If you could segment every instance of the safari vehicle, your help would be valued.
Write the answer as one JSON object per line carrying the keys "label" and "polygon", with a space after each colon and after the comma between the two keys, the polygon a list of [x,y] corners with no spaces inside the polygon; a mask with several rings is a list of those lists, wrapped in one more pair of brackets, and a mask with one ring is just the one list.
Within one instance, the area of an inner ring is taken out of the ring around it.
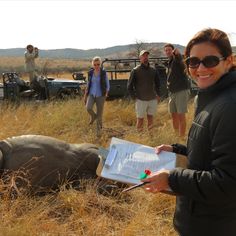
{"label": "safari vehicle", "polygon": [[[131,70],[135,67],[140,63],[140,59],[136,58],[110,59],[106,58],[102,63],[103,69],[104,67],[107,72],[110,84],[109,98],[128,97],[129,97],[129,95],[127,89],[127,84],[130,74]],[[158,70],[160,77],[161,89],[160,87],[161,93],[161,98],[163,99],[167,97],[166,80],[166,75],[164,63],[168,60],[164,57],[157,57],[155,58],[149,58],[149,63]]]}
{"label": "safari vehicle", "polygon": [[14,72],[6,72],[2,74],[2,83],[0,86],[0,95],[1,99],[6,100],[16,101],[24,99],[29,100],[42,100],[54,98],[64,98],[72,96],[83,96],[83,87],[86,83],[85,81],[83,82],[75,80],[61,79],[50,77],[38,76],[35,84],[33,84],[32,89],[29,85],[29,82],[25,81],[21,79],[18,73]]}
{"label": "safari vehicle", "polygon": [[[110,88],[109,95],[110,98],[116,98],[129,97],[127,88],[127,84],[130,74],[131,70],[135,67],[140,63],[140,59],[136,58],[130,59],[126,58],[120,59],[106,59],[102,63],[103,69],[104,67],[107,72],[110,84]],[[167,57],[150,57],[149,60],[150,65],[156,68],[159,74],[160,78],[160,93],[161,101],[168,97],[167,84],[166,66],[165,65],[168,59]],[[191,96],[196,96],[198,89],[196,83],[190,79],[190,86]]]}

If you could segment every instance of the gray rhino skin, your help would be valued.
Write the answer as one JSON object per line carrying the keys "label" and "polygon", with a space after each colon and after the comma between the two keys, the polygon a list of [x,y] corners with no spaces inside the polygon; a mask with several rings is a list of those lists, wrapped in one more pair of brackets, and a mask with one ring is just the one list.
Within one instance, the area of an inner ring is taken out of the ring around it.
{"label": "gray rhino skin", "polygon": [[39,189],[55,189],[59,186],[67,181],[75,181],[81,179],[96,178],[96,170],[99,163],[98,148],[92,144],[69,144],[63,141],[51,137],[39,135],[23,135],[10,138],[0,141],[0,168],[2,173],[6,171],[21,171],[27,174],[27,179],[29,180],[30,186],[32,191],[39,191]]}

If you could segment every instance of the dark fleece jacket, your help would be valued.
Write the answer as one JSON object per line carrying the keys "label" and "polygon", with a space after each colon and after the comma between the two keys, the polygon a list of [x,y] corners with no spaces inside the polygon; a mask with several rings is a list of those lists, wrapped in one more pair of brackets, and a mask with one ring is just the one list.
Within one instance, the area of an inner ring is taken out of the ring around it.
{"label": "dark fleece jacket", "polygon": [[236,236],[236,123],[236,72],[231,72],[226,74],[212,86],[204,90],[199,90],[198,103],[194,120],[189,133],[187,148],[188,165],[188,169],[177,168],[170,172],[169,183],[171,188],[177,195],[177,199],[176,210],[174,220],[174,225],[181,236],[207,236],[211,235],[218,236]]}

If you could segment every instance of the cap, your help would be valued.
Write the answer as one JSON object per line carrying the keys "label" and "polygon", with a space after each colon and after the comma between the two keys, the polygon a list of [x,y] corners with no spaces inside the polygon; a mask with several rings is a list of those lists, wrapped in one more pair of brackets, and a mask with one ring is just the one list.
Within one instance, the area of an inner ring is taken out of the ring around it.
{"label": "cap", "polygon": [[149,51],[145,50],[142,50],[139,55],[140,56],[144,55],[146,53],[150,54]]}

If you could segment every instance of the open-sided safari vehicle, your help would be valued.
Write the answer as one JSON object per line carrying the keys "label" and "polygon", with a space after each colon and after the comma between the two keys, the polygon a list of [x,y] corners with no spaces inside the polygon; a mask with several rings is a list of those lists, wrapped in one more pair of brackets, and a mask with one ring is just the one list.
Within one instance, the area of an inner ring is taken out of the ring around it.
{"label": "open-sided safari vehicle", "polygon": [[[109,59],[106,58],[102,63],[103,69],[104,67],[107,72],[110,84],[109,98],[120,98],[129,96],[127,89],[127,84],[130,74],[131,70],[135,67],[140,63],[140,59],[137,58]],[[169,58],[166,57],[150,57],[149,60],[150,65],[156,68],[159,74],[160,78],[160,95],[162,100],[168,97],[167,86],[167,81],[166,68],[165,64]],[[196,95],[198,89],[196,84],[190,79],[190,88],[192,96]]]}
{"label": "open-sided safari vehicle", "polygon": [[72,96],[82,96],[84,87],[86,83],[85,81],[73,80],[63,79],[59,79],[50,77],[38,76],[34,84],[30,88],[29,82],[25,81],[21,79],[18,73],[14,72],[6,72],[2,74],[2,84],[0,87],[0,95],[3,100],[19,101],[23,99],[30,100],[43,100],[53,98],[64,98]]}

